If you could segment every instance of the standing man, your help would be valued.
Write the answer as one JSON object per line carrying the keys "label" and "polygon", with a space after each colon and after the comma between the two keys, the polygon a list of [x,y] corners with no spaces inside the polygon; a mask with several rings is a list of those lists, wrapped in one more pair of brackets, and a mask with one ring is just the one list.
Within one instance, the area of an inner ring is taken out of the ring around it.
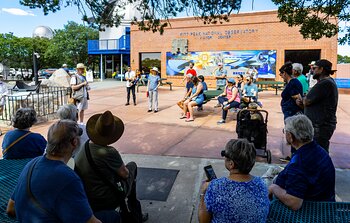
{"label": "standing man", "polygon": [[194,63],[192,62],[190,62],[189,65],[189,69],[187,69],[186,74],[187,76],[187,74],[191,74],[193,76],[197,76],[197,72],[196,71],[193,67],[194,67]]}
{"label": "standing man", "polygon": [[152,112],[152,105],[154,108],[154,113],[157,113],[158,111],[158,89],[160,85],[160,77],[158,74],[158,69],[157,67],[153,67],[150,71],[150,74],[148,78],[147,90],[149,99],[149,105],[148,112]]}
{"label": "standing man", "polygon": [[307,93],[309,89],[309,84],[306,77],[305,76],[302,72],[303,72],[303,68],[302,64],[298,63],[293,63],[292,66],[293,67],[292,72],[293,77],[297,78],[300,82],[302,86],[303,92],[302,96],[305,96]]}
{"label": "standing man", "polygon": [[68,160],[79,150],[81,130],[75,122],[70,120],[60,120],[52,125],[49,129],[48,134],[48,143],[45,155],[36,158],[29,162],[24,168],[18,180],[18,182],[9,202],[6,210],[9,215],[15,217],[21,222],[55,222],[102,223],[94,215],[91,209],[81,180],[75,172],[67,166]]}
{"label": "standing man", "polygon": [[317,61],[313,67],[314,74],[314,78],[318,81],[316,85],[311,89],[304,99],[303,103],[304,105],[304,113],[312,122],[314,129],[314,138],[316,142],[328,152],[329,152],[329,141],[332,136],[337,124],[336,116],[336,112],[338,103],[338,91],[337,86],[333,78],[329,77],[337,70],[332,70],[332,64],[330,61],[323,59]]}
{"label": "standing man", "polygon": [[126,73],[125,74],[125,78],[127,82],[126,81],[127,95],[127,103],[124,105],[126,106],[130,105],[129,100],[130,102],[130,91],[131,91],[133,96],[133,100],[134,106],[136,105],[136,101],[135,86],[134,82],[135,78],[135,72],[131,70],[131,67],[128,67],[128,69]]}
{"label": "standing man", "polygon": [[79,122],[83,124],[84,116],[84,112],[88,107],[88,93],[87,91],[88,87],[88,83],[83,75],[85,71],[85,67],[83,63],[78,63],[76,69],[77,69],[77,73],[71,77],[70,85],[71,85],[73,92],[73,98],[78,102],[77,107],[79,111]]}
{"label": "standing man", "polygon": [[213,73],[216,79],[216,84],[217,90],[223,90],[225,88],[226,84],[226,80],[227,72],[223,67],[223,63],[219,62],[218,65],[218,67],[215,71],[214,69],[214,73]]}
{"label": "standing man", "polygon": [[308,64],[310,67],[309,73],[307,74],[307,78],[309,86],[309,91],[317,82],[317,80],[313,78],[314,75],[313,66],[317,62],[313,61],[309,64]]}

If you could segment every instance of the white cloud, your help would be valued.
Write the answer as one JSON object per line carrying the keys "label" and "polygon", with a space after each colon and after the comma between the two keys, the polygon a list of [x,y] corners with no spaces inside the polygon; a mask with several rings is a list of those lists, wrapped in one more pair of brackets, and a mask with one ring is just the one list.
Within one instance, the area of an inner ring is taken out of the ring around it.
{"label": "white cloud", "polygon": [[14,15],[21,16],[35,16],[35,14],[30,11],[25,11],[21,9],[17,8],[2,8],[1,11],[4,12]]}

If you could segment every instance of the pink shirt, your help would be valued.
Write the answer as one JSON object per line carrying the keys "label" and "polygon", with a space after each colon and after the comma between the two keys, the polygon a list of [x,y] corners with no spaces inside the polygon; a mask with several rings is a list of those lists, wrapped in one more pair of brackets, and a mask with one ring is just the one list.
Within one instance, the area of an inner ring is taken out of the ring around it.
{"label": "pink shirt", "polygon": [[[233,89],[237,87],[234,86],[230,88],[228,87],[226,87],[226,98],[230,100],[233,96]],[[240,103],[240,98],[239,93],[238,91],[234,100],[235,101],[239,103]]]}

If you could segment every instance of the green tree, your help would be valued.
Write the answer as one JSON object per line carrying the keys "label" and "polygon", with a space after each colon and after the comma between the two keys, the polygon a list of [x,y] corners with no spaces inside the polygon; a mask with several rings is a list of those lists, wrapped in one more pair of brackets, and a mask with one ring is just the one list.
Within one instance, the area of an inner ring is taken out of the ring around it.
{"label": "green tree", "polygon": [[87,51],[87,39],[98,39],[98,32],[96,29],[88,27],[78,24],[74,22],[67,22],[69,23],[62,29],[54,31],[54,36],[51,41],[45,53],[45,58],[49,58],[52,63],[51,66],[58,67],[65,63],[72,67],[78,63],[88,63],[89,59]]}
{"label": "green tree", "polygon": [[[169,18],[175,17],[181,13],[186,13],[201,19],[206,23],[214,24],[219,22],[221,23],[229,20],[229,15],[234,12],[239,12],[243,0],[109,0],[57,0],[53,1],[33,0],[20,0],[20,3],[31,8],[42,8],[45,14],[60,10],[62,6],[67,6],[76,5],[83,15],[83,19],[92,25],[96,25],[101,29],[106,26],[119,25],[124,15],[115,13],[125,8],[126,4],[133,4],[141,13],[141,20],[134,19],[133,23],[138,24],[140,29],[146,31],[163,32],[165,27],[169,24]],[[340,44],[350,43],[350,26],[345,26],[344,30],[340,30],[338,23],[343,22],[350,21],[350,0],[329,0],[325,1],[319,0],[272,0],[278,7],[278,15],[281,21],[286,23],[290,26],[300,26],[300,32],[304,38],[310,38],[316,40],[325,37],[331,37],[341,32],[345,35],[339,39]],[[91,19],[87,15],[87,11],[91,12]]]}
{"label": "green tree", "polygon": [[341,63],[350,63],[350,57],[348,56],[343,56],[338,54],[337,57],[338,55],[338,61],[339,65]]}

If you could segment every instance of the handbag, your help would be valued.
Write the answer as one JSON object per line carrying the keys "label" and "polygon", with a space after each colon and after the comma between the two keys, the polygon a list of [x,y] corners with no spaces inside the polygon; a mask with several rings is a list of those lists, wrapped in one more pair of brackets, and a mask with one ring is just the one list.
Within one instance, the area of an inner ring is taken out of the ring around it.
{"label": "handbag", "polygon": [[113,190],[119,201],[120,207],[120,211],[121,217],[123,222],[132,223],[142,223],[142,216],[141,205],[139,201],[135,198],[134,200],[129,200],[126,196],[126,194],[123,187],[123,183],[120,181],[116,184],[111,181],[108,179],[106,177],[101,171],[96,164],[92,158],[89,146],[89,141],[88,139],[85,143],[85,153],[88,161],[93,170],[100,178],[106,185],[108,185],[113,188]]}

